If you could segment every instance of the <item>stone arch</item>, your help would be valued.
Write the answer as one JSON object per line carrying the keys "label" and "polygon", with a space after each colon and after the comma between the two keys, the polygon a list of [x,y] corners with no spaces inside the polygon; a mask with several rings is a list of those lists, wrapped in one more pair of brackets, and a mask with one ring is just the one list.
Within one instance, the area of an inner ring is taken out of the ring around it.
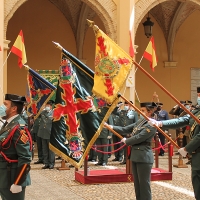
{"label": "stone arch", "polygon": [[17,9],[28,0],[5,0],[4,7],[4,39],[6,39],[6,35],[8,23],[9,21],[12,17]]}
{"label": "stone arch", "polygon": [[[167,0],[148,0],[150,1],[143,0],[139,0],[135,5],[135,17],[134,32],[136,35],[136,31],[141,21],[147,13],[150,10],[157,5],[166,1],[169,1]],[[199,5],[200,5],[200,4],[199,0],[188,0],[195,3]]]}
{"label": "stone arch", "polygon": [[[89,0],[82,0],[82,2],[83,2],[90,6],[97,14],[102,20],[104,24],[107,34],[114,40],[116,41],[117,37],[116,31],[117,29],[117,23],[116,25],[117,19],[117,8],[116,4],[112,1],[102,0],[95,0],[97,1]],[[5,0],[5,4],[4,11],[5,9],[4,16],[4,38],[6,38],[6,36],[7,26],[9,21],[12,17],[16,10],[24,3],[29,0]]]}
{"label": "stone arch", "polygon": [[95,0],[97,1],[91,0],[80,0],[90,6],[97,14],[100,18],[101,18],[106,30],[106,32],[109,36],[111,38],[115,41],[117,41],[117,33],[116,35],[117,29],[117,6],[113,1],[101,0]]}

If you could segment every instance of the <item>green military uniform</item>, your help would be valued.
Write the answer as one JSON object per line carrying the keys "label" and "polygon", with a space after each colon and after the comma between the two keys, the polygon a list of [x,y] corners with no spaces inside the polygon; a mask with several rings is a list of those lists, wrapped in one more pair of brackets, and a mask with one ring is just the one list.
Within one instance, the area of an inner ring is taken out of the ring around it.
{"label": "green military uniform", "polygon": [[[200,127],[192,117],[189,116],[191,115],[185,115],[185,116],[174,119],[162,121],[163,126],[161,127],[171,129],[175,129],[189,125],[191,128],[190,133],[191,137],[191,141],[185,146],[187,152],[192,155],[191,161],[192,175],[192,182],[196,200],[200,200]],[[200,108],[197,108],[191,112],[194,114],[199,120],[200,118]]]}
{"label": "green military uniform", "polygon": [[37,142],[38,159],[38,161],[37,161],[33,164],[38,164],[43,163],[44,157],[43,158],[42,144],[42,140],[40,136],[39,138],[37,134],[40,126],[41,118],[41,117],[40,114],[34,122],[33,127],[31,132],[32,134],[33,140]]}
{"label": "green military uniform", "polygon": [[50,110],[49,112],[45,110],[43,110],[40,115],[41,121],[40,119],[40,124],[37,135],[42,141],[42,148],[43,156],[44,160],[45,168],[49,168],[47,167],[53,168],[55,164],[55,153],[49,149],[49,145],[51,132],[52,124],[53,114],[53,110]]}
{"label": "green military uniform", "polygon": [[[0,155],[0,195],[3,200],[23,200],[25,195],[25,187],[31,184],[30,176],[29,172],[30,168],[31,156],[32,155],[30,145],[30,141],[31,139],[27,133],[25,127],[25,121],[17,114],[16,117],[4,127],[3,126],[0,132],[0,139],[1,143],[0,146],[1,150]],[[22,187],[22,191],[18,193],[14,193],[10,192],[10,188],[12,184],[21,185]],[[7,140],[6,144],[4,146],[2,142]],[[15,131],[15,128],[17,125],[19,126]],[[8,162],[9,158],[11,161],[10,163]],[[10,136],[13,134],[12,138]]]}
{"label": "green military uniform", "polygon": [[[133,110],[120,110],[116,113],[118,113],[120,120],[119,118],[120,126],[124,127],[128,125],[132,124],[138,121],[138,116],[137,112],[136,112]],[[122,163],[123,164],[127,163],[126,162],[127,153],[127,149],[125,146],[124,151],[124,159]],[[123,135],[126,135],[124,136],[131,134],[128,132],[124,132]]]}
{"label": "green military uniform", "polygon": [[152,153],[151,144],[152,138],[153,138],[156,132],[155,128],[150,126],[145,119],[141,119],[136,122],[136,123],[128,125],[129,126],[123,127],[117,126],[113,126],[113,129],[117,132],[121,134],[125,133],[129,133],[133,132],[131,137],[126,139],[126,144],[131,146],[131,155],[130,159],[132,162],[132,172],[133,174],[135,191],[137,200],[151,200],[151,194],[150,181],[151,171],[154,160],[153,151]]}
{"label": "green military uniform", "polygon": [[[99,136],[96,141],[96,145],[98,146],[99,144],[99,146],[103,145],[104,146],[97,149],[104,152],[108,152],[108,146],[105,146],[109,144],[109,141],[108,136],[112,136],[112,132],[105,128],[103,128]],[[95,165],[101,165],[105,166],[107,164],[108,160],[108,154],[106,153],[97,152],[98,159],[98,163]],[[99,113],[98,114],[100,121],[102,121],[108,109],[108,107],[105,107],[101,108]],[[110,116],[108,120],[108,124],[113,124],[112,117]]]}
{"label": "green military uniform", "polygon": [[[121,162],[123,158],[123,149],[121,149],[115,152],[115,159],[112,160],[114,161],[119,161]],[[112,116],[111,114],[113,121],[113,125],[118,126],[120,125],[120,120],[119,116],[112,113]],[[121,140],[119,137],[114,134],[113,135],[113,143],[119,143]],[[122,145],[121,144],[117,144],[115,145],[114,146],[114,150],[115,150],[119,149]]]}

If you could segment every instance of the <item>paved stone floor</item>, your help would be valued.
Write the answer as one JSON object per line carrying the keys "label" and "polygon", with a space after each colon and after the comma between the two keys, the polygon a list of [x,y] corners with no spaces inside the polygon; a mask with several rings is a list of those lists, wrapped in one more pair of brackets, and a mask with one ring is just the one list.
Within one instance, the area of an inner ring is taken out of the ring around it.
{"label": "paved stone floor", "polygon": [[[31,172],[32,186],[27,187],[26,194],[26,200],[93,200],[135,200],[134,187],[133,183],[126,183],[104,184],[84,185],[76,182],[74,176],[75,171],[73,167],[69,170],[57,170],[56,167],[61,167],[61,161],[56,159],[56,164],[54,170],[46,169],[41,169],[42,164],[36,165],[32,163],[37,160],[37,154],[31,164],[32,169]],[[188,168],[179,168],[173,167],[173,176],[172,181],[152,181],[151,184],[153,200],[194,200],[194,198],[191,181],[191,167],[189,164]],[[100,168],[104,169],[110,167],[121,168],[125,166],[119,165],[119,162],[114,162],[110,161],[115,157],[112,156],[109,160],[108,166],[102,167],[104,166],[97,167],[91,162],[88,163],[91,169],[95,169]],[[168,169],[168,161],[167,156],[162,156],[164,157],[159,157],[159,167],[163,169]],[[178,155],[173,155],[173,164],[178,164]],[[187,159],[183,159],[184,163],[187,162]],[[66,167],[70,164],[66,163]]]}

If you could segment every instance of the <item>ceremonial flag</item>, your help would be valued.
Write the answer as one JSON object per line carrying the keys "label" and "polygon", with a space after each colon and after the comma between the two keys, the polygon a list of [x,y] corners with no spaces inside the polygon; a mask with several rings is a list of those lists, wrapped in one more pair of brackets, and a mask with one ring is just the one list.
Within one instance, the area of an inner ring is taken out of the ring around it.
{"label": "ceremonial flag", "polygon": [[148,45],[143,55],[143,57],[150,61],[150,66],[152,70],[153,72],[154,70],[154,69],[157,65],[157,59],[156,54],[155,50],[156,52],[154,41],[154,37],[152,36]]}
{"label": "ceremonial flag", "polygon": [[56,87],[49,82],[33,70],[30,67],[28,70],[27,79],[29,91],[30,98],[30,102],[28,106],[28,114],[33,114],[35,115],[35,119],[38,117],[41,112],[43,108],[44,103],[47,103],[54,94]]}
{"label": "ceremonial flag", "polygon": [[[67,51],[63,49],[62,52],[62,60],[60,66],[60,79],[58,83],[55,103],[54,112],[50,142],[50,149],[77,168],[81,166],[91,147],[95,141],[98,137],[104,125],[117,103],[109,106],[102,100],[95,100],[95,105],[93,102],[94,100],[92,96],[92,87],[94,82],[93,80],[94,72],[89,69],[89,68]],[[100,106],[104,111],[105,112],[99,112]],[[94,106],[99,103],[99,109]]]}
{"label": "ceremonial flag", "polygon": [[22,30],[21,30],[16,40],[11,49],[11,52],[17,55],[18,57],[18,64],[20,68],[27,62],[25,47],[24,43],[24,39]]}
{"label": "ceremonial flag", "polygon": [[93,92],[97,97],[101,97],[103,99],[108,103],[112,103],[116,98],[118,93],[122,88],[124,83],[128,76],[132,67],[132,58],[121,48],[112,40],[101,30],[99,28],[95,30],[96,40],[96,45],[95,66],[95,70]]}

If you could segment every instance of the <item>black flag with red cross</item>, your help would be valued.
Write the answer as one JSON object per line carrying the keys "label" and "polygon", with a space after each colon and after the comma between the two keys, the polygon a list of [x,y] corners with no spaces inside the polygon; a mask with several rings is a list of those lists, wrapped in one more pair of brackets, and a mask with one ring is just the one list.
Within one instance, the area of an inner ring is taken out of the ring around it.
{"label": "black flag with red cross", "polygon": [[[97,99],[93,96],[92,92],[92,88],[94,83],[94,72],[90,69],[84,64],[70,53],[63,49],[62,52],[62,58],[59,71],[60,71],[60,79],[58,83],[54,110],[54,114],[50,142],[50,149],[65,160],[69,162],[74,166],[78,168],[81,166],[91,147],[99,135],[104,125],[110,115],[116,105],[115,101],[112,105],[108,105],[101,99]],[[105,116],[100,118],[98,112],[100,107],[106,107],[107,112],[105,112]],[[116,102],[118,101],[116,98]]]}

